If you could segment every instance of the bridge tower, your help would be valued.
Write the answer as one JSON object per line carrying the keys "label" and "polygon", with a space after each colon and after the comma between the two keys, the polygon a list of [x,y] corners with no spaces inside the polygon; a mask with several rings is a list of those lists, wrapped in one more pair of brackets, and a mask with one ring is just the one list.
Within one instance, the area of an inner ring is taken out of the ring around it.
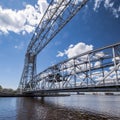
{"label": "bridge tower", "polygon": [[64,26],[73,18],[82,7],[86,4],[88,0],[51,0],[47,9],[35,30],[35,31],[28,46],[27,51],[25,57],[24,66],[21,78],[19,85],[19,90],[20,88],[21,92],[25,91],[29,89],[33,89],[36,83],[35,82],[34,76],[36,76],[36,60],[37,56],[44,47],[51,41]]}

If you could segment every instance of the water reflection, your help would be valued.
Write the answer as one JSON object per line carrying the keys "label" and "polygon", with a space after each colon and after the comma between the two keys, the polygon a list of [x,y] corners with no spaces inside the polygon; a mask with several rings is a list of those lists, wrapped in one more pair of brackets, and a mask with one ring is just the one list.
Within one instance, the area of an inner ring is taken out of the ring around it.
{"label": "water reflection", "polygon": [[31,98],[20,98],[18,99],[17,100],[17,120],[34,120],[34,119],[38,120],[36,119],[41,120],[39,119],[43,120],[42,119],[45,115],[46,112],[44,108],[42,107],[44,106],[42,102],[40,101],[35,100],[37,99]]}
{"label": "water reflection", "polygon": [[45,98],[44,100],[40,98],[0,98],[0,120],[99,120],[97,119],[104,120],[120,120],[120,96],[104,96],[84,95],[73,95],[75,96],[65,97],[55,97]]}
{"label": "water reflection", "polygon": [[[109,116],[106,113],[105,115],[103,114],[101,115],[100,113],[98,114],[93,111],[91,112],[85,107],[87,107],[90,109],[89,107],[90,103],[93,108],[96,107],[92,100],[94,97],[87,99],[88,102],[82,106],[82,104],[83,104],[81,99],[83,99],[85,103],[86,101],[84,96],[82,97],[77,97],[55,98],[45,98],[45,100],[37,98],[17,98],[16,102],[17,108],[16,113],[17,111],[17,115],[16,119],[19,120],[99,120],[97,119],[104,120],[117,120],[120,118]],[[99,102],[99,98],[96,98],[99,103],[97,103],[98,110],[99,109],[103,109],[103,107],[109,107],[107,106],[102,106],[104,105],[100,103],[105,102],[104,101],[104,100],[101,102],[100,100]],[[106,101],[109,102],[109,101],[110,100]],[[76,102],[77,100],[77,104]],[[84,108],[86,109],[83,109]]]}

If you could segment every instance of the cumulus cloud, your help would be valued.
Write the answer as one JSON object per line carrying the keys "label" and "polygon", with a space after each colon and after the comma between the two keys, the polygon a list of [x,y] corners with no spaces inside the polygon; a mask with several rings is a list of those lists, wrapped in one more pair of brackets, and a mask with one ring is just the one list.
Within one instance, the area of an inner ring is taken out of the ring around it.
{"label": "cumulus cloud", "polygon": [[48,5],[47,0],[38,0],[37,4],[34,6],[33,6],[29,4],[25,4],[25,8],[21,10],[15,10],[2,8],[2,6],[0,6],[0,31],[3,33],[9,33],[9,31],[16,32],[14,33],[18,33],[22,32],[24,34],[27,32],[28,33],[32,32],[35,28],[35,27],[39,22],[43,15]]}
{"label": "cumulus cloud", "polygon": [[107,56],[108,55],[105,55],[103,51],[101,52],[97,52],[94,57],[95,58],[97,59],[100,58]]}
{"label": "cumulus cloud", "polygon": [[101,62],[100,61],[96,61],[98,62],[95,62],[94,66],[96,67],[100,67],[101,66]]}
{"label": "cumulus cloud", "polygon": [[[23,2],[23,4],[25,8],[21,10],[16,10],[4,8],[0,5],[0,32],[3,33],[9,33],[9,31],[11,31],[15,33],[22,33],[24,35],[26,33],[31,33],[35,28],[38,24],[43,15],[47,8],[49,4],[47,1],[48,0],[38,0],[36,4],[34,6]],[[107,10],[111,11],[113,15],[117,18],[120,16],[120,4],[116,5],[116,2],[113,0],[94,0],[94,11],[97,11],[101,6],[102,3],[103,5]],[[55,0],[55,3],[51,6],[50,7],[52,8],[62,1]],[[83,0],[76,0],[76,4]],[[62,9],[65,7],[64,6],[60,8]],[[52,9],[53,11],[55,10],[53,9]],[[58,13],[59,15],[59,10]],[[64,2],[62,3],[64,4]]]}
{"label": "cumulus cloud", "polygon": [[63,57],[64,55],[64,53],[60,51],[58,51],[57,57]]}
{"label": "cumulus cloud", "polygon": [[59,52],[61,51],[58,52],[57,57],[64,57],[62,56],[67,55],[68,58],[70,58],[83,53],[88,51],[93,50],[93,46],[92,45],[88,45],[82,42],[80,42],[75,45],[70,45],[67,50],[64,50],[64,52]]}
{"label": "cumulus cloud", "polygon": [[19,45],[15,45],[14,48],[20,50],[22,50],[24,47],[24,43],[22,41]]}
{"label": "cumulus cloud", "polygon": [[102,1],[103,0],[95,0],[94,8],[92,9],[97,10],[99,8]]}
{"label": "cumulus cloud", "polygon": [[94,9],[93,7],[94,11],[96,11],[101,7],[99,6],[103,5],[105,9],[111,11],[113,15],[117,18],[120,16],[120,4],[116,5],[118,6],[117,8],[115,4],[117,3],[117,0],[116,1],[114,0],[95,0],[94,3]]}

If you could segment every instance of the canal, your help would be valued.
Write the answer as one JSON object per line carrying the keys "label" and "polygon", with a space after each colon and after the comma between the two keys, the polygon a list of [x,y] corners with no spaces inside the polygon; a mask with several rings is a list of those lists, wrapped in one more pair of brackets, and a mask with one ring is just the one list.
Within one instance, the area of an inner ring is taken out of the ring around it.
{"label": "canal", "polygon": [[43,99],[39,98],[26,98],[22,97],[17,98],[13,97],[3,98],[1,96],[0,101],[0,120],[99,120],[119,120],[120,118],[120,96],[116,96],[92,95],[70,95],[72,96],[62,97],[47,97]]}

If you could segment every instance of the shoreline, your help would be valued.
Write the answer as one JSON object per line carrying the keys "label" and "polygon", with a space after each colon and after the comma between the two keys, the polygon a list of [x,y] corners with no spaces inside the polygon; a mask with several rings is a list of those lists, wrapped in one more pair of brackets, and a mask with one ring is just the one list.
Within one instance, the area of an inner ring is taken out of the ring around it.
{"label": "shoreline", "polygon": [[70,94],[54,94],[52,95],[53,94],[49,95],[39,95],[41,94],[36,95],[32,95],[20,94],[0,94],[0,97],[63,97],[70,96]]}

